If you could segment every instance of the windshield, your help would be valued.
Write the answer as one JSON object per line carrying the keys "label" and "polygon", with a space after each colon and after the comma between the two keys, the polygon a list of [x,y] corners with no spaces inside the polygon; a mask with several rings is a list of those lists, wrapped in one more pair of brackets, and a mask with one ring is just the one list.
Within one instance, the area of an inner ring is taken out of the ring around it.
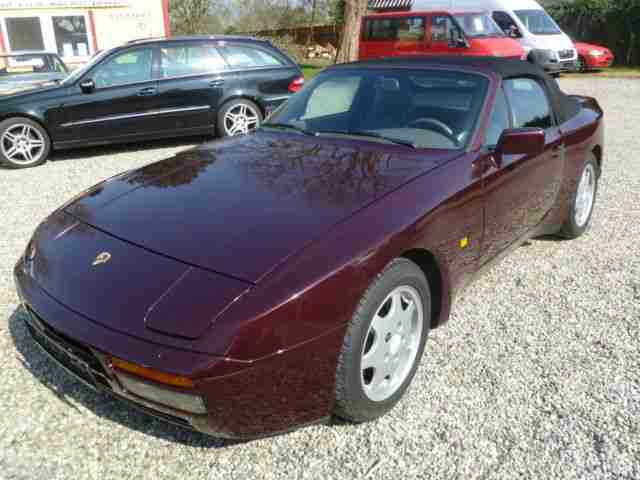
{"label": "windshield", "polygon": [[457,22],[464,31],[465,35],[471,38],[488,37],[503,37],[505,36],[503,32],[487,13],[462,13],[460,14],[455,14],[454,17]]}
{"label": "windshield", "polygon": [[535,35],[543,35],[560,34],[562,31],[551,17],[543,10],[516,10],[515,13],[529,32]]}
{"label": "windshield", "polygon": [[0,56],[0,77],[44,73],[65,73],[64,67],[58,62],[54,62],[50,56],[39,54],[30,54],[28,55],[16,55]]}
{"label": "windshield", "polygon": [[113,51],[111,50],[106,50],[97,54],[85,65],[75,70],[68,76],[62,81],[62,84],[69,84],[73,83],[80,78],[88,71],[105,57]]}
{"label": "windshield", "polygon": [[415,148],[463,149],[471,137],[481,110],[487,90],[488,81],[480,75],[446,71],[374,68],[357,70],[343,69],[326,71],[317,76],[304,88],[294,95],[263,124],[263,128],[288,129],[307,135],[324,136],[349,136],[374,142],[391,143]]}

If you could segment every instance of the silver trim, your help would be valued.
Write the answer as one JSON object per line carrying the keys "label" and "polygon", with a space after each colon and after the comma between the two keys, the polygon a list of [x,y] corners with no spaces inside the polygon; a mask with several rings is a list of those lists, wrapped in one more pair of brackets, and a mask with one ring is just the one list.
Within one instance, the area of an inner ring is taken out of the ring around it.
{"label": "silver trim", "polygon": [[208,106],[198,106],[181,108],[163,109],[151,111],[149,112],[110,116],[97,119],[86,120],[74,122],[69,122],[61,125],[61,128],[67,128],[76,126],[93,124],[98,123],[144,117],[186,112],[206,110],[210,110],[212,106],[206,105]]}
{"label": "silver trim", "polygon": [[291,96],[292,95],[283,95],[285,96],[281,96],[264,98],[264,101],[269,102],[284,100],[288,100]]}

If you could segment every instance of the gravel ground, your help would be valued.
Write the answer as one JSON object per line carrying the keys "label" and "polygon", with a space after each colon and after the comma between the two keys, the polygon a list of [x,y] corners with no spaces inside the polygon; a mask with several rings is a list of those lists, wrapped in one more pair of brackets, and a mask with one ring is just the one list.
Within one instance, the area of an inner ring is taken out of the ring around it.
{"label": "gravel ground", "polygon": [[640,171],[634,153],[640,151],[640,80],[576,79],[562,80],[564,90],[597,96],[607,113],[607,154],[593,229],[574,243],[537,240],[520,249],[470,289],[456,305],[449,325],[432,333],[422,364],[407,396],[390,415],[372,424],[312,427],[279,437],[245,443],[232,443],[192,433],[152,419],[81,385],[44,357],[26,336],[12,283],[11,270],[37,223],[49,212],[79,190],[120,171],[139,166],[188,146],[185,142],[154,143],[139,151],[130,147],[103,148],[60,155],[46,166],[26,171],[0,171],[0,203],[2,210],[0,257],[0,477],[11,478],[296,478],[515,478],[640,478],[640,256],[637,243],[640,238]]}

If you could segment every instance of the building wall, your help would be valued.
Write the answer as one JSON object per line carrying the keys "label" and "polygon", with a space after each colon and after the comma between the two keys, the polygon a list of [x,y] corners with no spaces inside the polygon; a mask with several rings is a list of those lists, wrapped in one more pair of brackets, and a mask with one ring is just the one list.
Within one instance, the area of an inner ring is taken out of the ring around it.
{"label": "building wall", "polygon": [[134,39],[169,36],[168,0],[0,0],[0,51],[40,50],[53,51],[59,53],[67,64],[77,64],[85,62],[98,51],[110,48]]}

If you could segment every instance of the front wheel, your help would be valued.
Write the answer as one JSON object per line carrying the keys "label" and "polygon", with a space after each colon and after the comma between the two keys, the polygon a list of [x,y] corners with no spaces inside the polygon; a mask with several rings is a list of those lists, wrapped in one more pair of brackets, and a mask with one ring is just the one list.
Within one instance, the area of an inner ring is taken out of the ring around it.
{"label": "front wheel", "polygon": [[227,137],[245,134],[259,127],[263,121],[263,117],[259,107],[252,101],[245,99],[237,99],[229,102],[223,106],[218,115],[218,132],[221,137]]}
{"label": "front wheel", "polygon": [[338,365],[336,380],[336,400],[334,413],[341,418],[354,422],[362,422],[375,419],[389,412],[401,398],[413,379],[423,352],[430,325],[431,299],[428,282],[419,267],[408,259],[401,258],[393,261],[373,282],[363,296],[352,318],[346,333]]}
{"label": "front wheel", "polygon": [[596,158],[592,155],[588,162],[585,165],[578,179],[577,185],[570,200],[571,202],[568,217],[560,232],[561,236],[568,239],[574,239],[579,237],[585,233],[589,227],[592,216],[598,189],[599,171]]}
{"label": "front wheel", "polygon": [[16,117],[5,120],[0,123],[0,164],[6,167],[15,169],[33,167],[46,162],[51,147],[51,143],[47,132],[37,123],[29,119]]}
{"label": "front wheel", "polygon": [[587,70],[587,66],[585,58],[583,56],[579,56],[576,68],[577,72],[581,73],[585,73]]}

